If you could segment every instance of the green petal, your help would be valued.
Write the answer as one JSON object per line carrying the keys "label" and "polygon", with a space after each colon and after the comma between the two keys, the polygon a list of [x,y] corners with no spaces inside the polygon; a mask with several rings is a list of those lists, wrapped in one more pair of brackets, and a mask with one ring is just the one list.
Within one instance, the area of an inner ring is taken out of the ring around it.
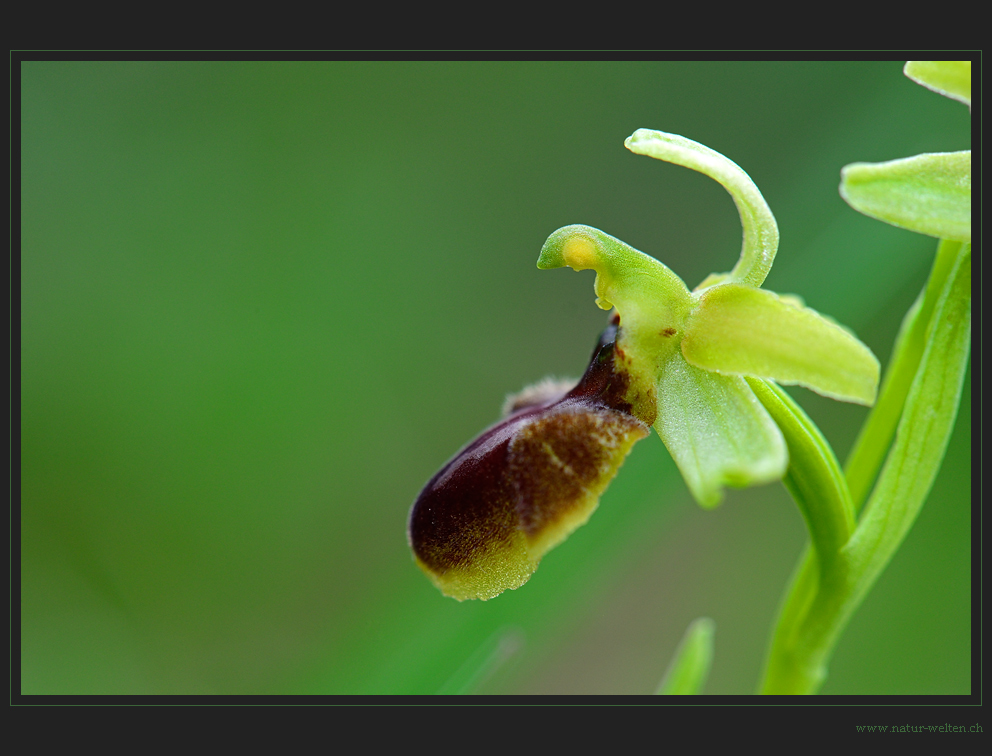
{"label": "green petal", "polygon": [[841,195],[854,209],[876,219],[922,234],[959,241],[971,242],[971,151],[948,153],[931,153],[877,164],[857,163],[846,166],[842,171]]}
{"label": "green petal", "polygon": [[658,379],[658,416],[654,426],[677,464],[692,494],[702,506],[711,507],[721,502],[723,486],[741,487],[773,481],[782,478],[788,463],[786,446],[780,431],[742,377],[715,374],[692,366],[676,351],[663,366]]}
{"label": "green petal", "polygon": [[779,296],[767,290],[735,284],[723,284],[703,291],[698,296],[698,305],[687,320],[685,336],[681,344],[686,360],[697,367],[721,373],[766,378],[782,383],[803,385],[828,397],[870,405],[874,402],[879,378],[879,363],[870,350],[849,332],[811,309],[798,305],[793,299]]}
{"label": "green petal", "polygon": [[971,61],[908,61],[904,68],[904,74],[916,82],[938,93],[971,106]]}
{"label": "green petal", "polygon": [[717,181],[730,193],[739,211],[744,233],[743,244],[739,261],[729,275],[729,280],[760,286],[770,269],[778,247],[779,235],[775,219],[758,188],[742,168],[721,154],[694,141],[678,135],[646,129],[639,129],[625,141],[625,146],[633,152],[686,167],[702,173]]}

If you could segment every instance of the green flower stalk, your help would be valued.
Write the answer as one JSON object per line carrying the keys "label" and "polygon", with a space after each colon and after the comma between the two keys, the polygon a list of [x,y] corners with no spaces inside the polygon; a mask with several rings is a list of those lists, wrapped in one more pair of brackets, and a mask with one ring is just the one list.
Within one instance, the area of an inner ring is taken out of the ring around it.
{"label": "green flower stalk", "polygon": [[[845,626],[904,539],[915,520],[938,473],[956,417],[970,354],[971,292],[971,153],[967,151],[923,155],[876,164],[853,164],[843,168],[840,195],[858,211],[901,228],[941,238],[927,285],[903,321],[878,401],[864,425],[840,477],[833,455],[807,458],[804,472],[830,468],[822,486],[793,493],[802,508],[816,512],[830,511],[832,499],[845,499],[860,516],[848,537],[824,542],[824,523],[808,519],[812,543],[800,561],[786,594],[773,634],[760,689],[764,693],[815,693],[826,678],[828,660]],[[970,61],[909,61],[903,72],[918,83],[970,106]],[[817,433],[811,424],[796,423],[789,437],[797,445]]]}
{"label": "green flower stalk", "polygon": [[[881,391],[880,399],[861,431],[845,467],[847,479],[856,507],[865,501],[894,435],[926,345],[928,331],[937,302],[959,256],[970,252],[971,232],[971,150],[962,152],[925,154],[876,164],[857,163],[846,166],[841,173],[840,195],[856,210],[886,223],[941,239],[927,286],[905,317]],[[908,61],[904,68],[904,74],[914,81],[971,107],[971,61]]]}

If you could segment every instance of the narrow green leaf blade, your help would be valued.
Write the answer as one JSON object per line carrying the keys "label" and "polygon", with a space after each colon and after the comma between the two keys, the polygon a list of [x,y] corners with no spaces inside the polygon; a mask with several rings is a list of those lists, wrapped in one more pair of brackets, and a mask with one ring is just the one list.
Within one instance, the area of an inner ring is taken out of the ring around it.
{"label": "narrow green leaf blade", "polygon": [[959,101],[971,106],[971,61],[908,61],[904,67],[904,74],[914,81],[940,94]]}
{"label": "narrow green leaf blade", "polygon": [[766,380],[749,378],[748,383],[783,433],[789,451],[789,468],[782,482],[793,496],[805,519],[820,563],[829,564],[834,556],[847,541],[854,528],[854,514],[850,496],[843,474],[831,447],[817,427],[795,401],[779,386]]}
{"label": "narrow green leaf blade", "polygon": [[963,383],[969,360],[971,335],[971,255],[969,246],[964,247],[933,314],[927,334],[927,344],[915,378],[909,392],[893,445],[857,529],[846,547],[854,574],[860,574],[857,601],[863,596],[893,555],[918,515],[940,468],[958,411]]}
{"label": "narrow green leaf blade", "polygon": [[714,374],[690,365],[679,352],[674,352],[660,371],[657,390],[658,416],[654,426],[671,454],[694,497],[703,507],[713,507],[721,502],[724,486],[742,487],[771,482],[783,476],[789,462],[783,435],[742,377]]}
{"label": "narrow green leaf blade", "polygon": [[935,307],[943,291],[947,277],[952,271],[961,251],[962,243],[943,239],[939,245],[928,283],[918,299],[906,314],[896,339],[877,401],[862,428],[845,464],[845,473],[855,510],[859,509],[867,498],[892,441],[908,394],[923,355],[927,330]]}
{"label": "narrow green leaf blade", "polygon": [[710,288],[698,294],[699,304],[687,320],[685,335],[681,344],[686,360],[697,367],[721,373],[766,378],[785,384],[799,384],[832,398],[870,405],[875,399],[880,370],[878,361],[868,348],[848,331],[814,311],[767,290],[727,282]]}
{"label": "narrow green leaf blade", "polygon": [[700,693],[707,679],[713,656],[713,643],[715,631],[715,622],[708,618],[698,618],[690,624],[656,693],[660,695],[695,695]]}
{"label": "narrow green leaf blade", "polygon": [[948,153],[929,153],[882,163],[853,163],[842,169],[841,196],[856,210],[871,217],[908,230],[936,237],[971,242],[971,151]]}

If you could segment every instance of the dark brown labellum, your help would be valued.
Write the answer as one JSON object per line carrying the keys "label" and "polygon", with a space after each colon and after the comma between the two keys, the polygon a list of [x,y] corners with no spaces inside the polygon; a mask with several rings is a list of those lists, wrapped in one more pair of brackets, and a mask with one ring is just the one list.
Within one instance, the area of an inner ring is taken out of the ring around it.
{"label": "dark brown labellum", "polygon": [[417,562],[444,594],[460,599],[494,597],[504,590],[521,586],[535,570],[542,556],[588,519],[598,500],[635,442],[648,434],[648,426],[629,412],[627,376],[614,365],[614,349],[618,326],[615,318],[600,339],[584,377],[571,390],[549,397],[537,392],[533,401],[525,400],[511,406],[511,414],[467,445],[428,482],[410,511],[408,536]]}

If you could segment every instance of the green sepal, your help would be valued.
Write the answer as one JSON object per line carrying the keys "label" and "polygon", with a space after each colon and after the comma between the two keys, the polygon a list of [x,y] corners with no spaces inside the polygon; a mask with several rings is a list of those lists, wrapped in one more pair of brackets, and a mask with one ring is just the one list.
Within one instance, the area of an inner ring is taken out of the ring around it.
{"label": "green sepal", "polygon": [[905,65],[903,71],[905,75],[914,81],[940,94],[971,106],[971,61],[908,61]]}
{"label": "green sepal", "polygon": [[625,142],[625,146],[632,152],[686,167],[704,174],[720,183],[731,195],[738,209],[743,228],[743,241],[740,259],[728,276],[729,280],[760,286],[766,277],[775,257],[779,241],[779,234],[776,221],[762,194],[746,172],[727,157],[703,145],[679,135],[648,129],[638,129]]}
{"label": "green sepal", "polygon": [[855,210],[871,217],[905,229],[935,237],[967,242],[971,242],[971,151],[947,153],[929,153],[881,163],[855,163],[842,168],[841,195]]}
{"label": "green sepal", "polygon": [[698,368],[724,374],[752,376],[775,380],[780,383],[802,385],[830,398],[870,405],[875,401],[880,372],[879,362],[867,347],[848,331],[815,311],[797,304],[793,298],[780,296],[769,291],[739,284],[727,283],[711,287],[695,295],[698,303],[687,320],[681,347],[687,361]]}
{"label": "green sepal", "polygon": [[724,486],[743,487],[770,482],[782,478],[788,465],[788,453],[780,430],[742,377],[716,374],[690,365],[679,351],[674,351],[659,371],[657,389],[658,414],[654,427],[670,452],[691,492],[701,506],[714,507],[721,502]]}

